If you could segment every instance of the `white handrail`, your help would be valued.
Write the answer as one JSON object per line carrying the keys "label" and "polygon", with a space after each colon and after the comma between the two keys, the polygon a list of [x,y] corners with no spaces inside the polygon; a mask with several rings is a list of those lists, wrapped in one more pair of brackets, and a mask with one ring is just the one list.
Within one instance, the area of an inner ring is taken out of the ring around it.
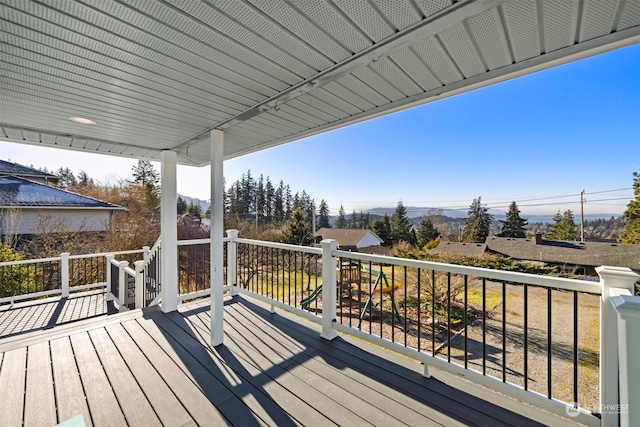
{"label": "white handrail", "polygon": [[322,254],[322,249],[318,248],[288,244],[273,242],[253,240],[251,239],[237,238],[234,242],[241,243],[250,244],[258,246],[275,248],[313,254],[320,255]]}
{"label": "white handrail", "polygon": [[[209,238],[205,238],[203,239],[198,239],[182,240],[178,240],[177,245],[180,246],[192,245],[205,244],[210,244],[211,240]],[[227,237],[223,237],[223,243],[228,241],[231,240]]]}
{"label": "white handrail", "polygon": [[[30,264],[46,262],[60,261],[63,257],[59,256],[55,257],[21,260],[15,261],[0,262],[0,267],[4,267],[8,266]],[[141,250],[133,250],[114,252],[105,252],[89,254],[69,255],[69,259],[78,259],[98,257],[102,257],[106,256],[110,254],[116,255],[125,255],[130,254],[141,253],[144,251],[140,249]]]}
{"label": "white handrail", "polygon": [[505,271],[475,267],[399,258],[387,256],[357,253],[339,250],[334,250],[331,255],[341,257],[363,261],[369,261],[379,264],[384,264],[414,268],[419,268],[465,275],[475,276],[499,281],[512,282],[566,290],[582,292],[601,295],[601,286],[599,282],[586,281],[574,279],[535,275],[526,273]]}

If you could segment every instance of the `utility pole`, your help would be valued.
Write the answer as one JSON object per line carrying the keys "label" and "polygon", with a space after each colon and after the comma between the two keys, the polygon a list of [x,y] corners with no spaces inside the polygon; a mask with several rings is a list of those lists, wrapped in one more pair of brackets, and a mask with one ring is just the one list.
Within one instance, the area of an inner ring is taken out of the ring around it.
{"label": "utility pole", "polygon": [[581,217],[580,238],[581,242],[584,242],[584,198],[585,190],[583,189],[580,195],[580,203]]}

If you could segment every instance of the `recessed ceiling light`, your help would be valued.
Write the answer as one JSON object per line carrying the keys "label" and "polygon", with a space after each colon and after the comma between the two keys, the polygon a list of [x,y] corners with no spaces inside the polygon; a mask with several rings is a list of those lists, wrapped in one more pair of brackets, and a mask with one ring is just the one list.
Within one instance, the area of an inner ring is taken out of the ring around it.
{"label": "recessed ceiling light", "polygon": [[69,121],[70,120],[74,122],[84,124],[95,125],[96,123],[95,121],[90,119],[79,117],[69,117]]}

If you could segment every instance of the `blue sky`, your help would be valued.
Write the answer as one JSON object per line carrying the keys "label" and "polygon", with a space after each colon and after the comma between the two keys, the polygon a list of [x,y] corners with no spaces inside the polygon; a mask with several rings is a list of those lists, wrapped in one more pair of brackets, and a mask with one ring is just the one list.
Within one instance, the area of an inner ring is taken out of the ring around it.
{"label": "blue sky", "polygon": [[[400,112],[224,162],[225,178],[229,185],[250,169],[254,177],[262,174],[276,184],[281,180],[290,185],[293,192],[304,190],[318,202],[324,198],[335,213],[342,204],[348,213],[383,206],[395,207],[399,200],[406,206],[422,206],[466,209],[478,195],[488,206],[504,212],[509,201],[516,201],[524,215],[548,215],[567,208],[579,213],[579,192],[586,191],[585,214],[620,214],[632,196],[632,172],[640,170],[640,45],[634,45]],[[93,178],[102,181],[131,177],[132,160],[0,142],[0,158],[53,170],[65,165],[77,173],[84,169]],[[182,194],[203,199],[209,199],[209,168],[178,167],[178,191]]]}

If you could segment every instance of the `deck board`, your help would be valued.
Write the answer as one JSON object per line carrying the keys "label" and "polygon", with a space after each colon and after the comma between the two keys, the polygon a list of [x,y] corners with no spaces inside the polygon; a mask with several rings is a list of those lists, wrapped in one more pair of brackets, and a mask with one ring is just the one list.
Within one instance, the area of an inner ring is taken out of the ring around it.
{"label": "deck board", "polygon": [[225,418],[215,406],[211,405],[209,400],[185,373],[172,357],[161,348],[137,322],[132,321],[124,324],[126,330],[158,372],[179,400],[182,405],[197,424],[203,425],[209,423],[216,425],[228,424]]}
{"label": "deck board", "polygon": [[[390,411],[385,413],[387,420],[391,417],[400,421],[411,412],[418,413],[424,408],[424,404],[437,407],[441,403],[439,408],[444,413],[448,412],[447,404],[451,401],[437,394],[430,394],[427,403],[419,393],[411,397],[407,397],[407,391],[413,388],[424,390],[427,380],[419,376],[420,381],[424,384],[408,384],[401,382],[401,375],[402,370],[386,371],[384,367],[379,367],[361,359],[359,353],[339,351],[329,356],[321,349],[326,347],[332,348],[317,339],[315,332],[306,345],[318,345],[318,354],[312,359],[319,360],[330,360],[332,365],[321,362],[317,363],[326,367],[324,371],[313,369],[312,372],[322,372],[328,375],[331,370],[338,370],[338,376],[345,376],[342,381],[348,384],[347,390],[350,390],[354,397],[365,402],[374,402],[377,407],[384,406]],[[440,412],[436,412],[431,415],[430,424],[456,425],[455,420],[456,416],[449,414],[442,416]],[[285,357],[290,363],[307,364],[309,357],[298,354],[290,354]],[[241,307],[234,307],[228,311],[238,310],[243,318],[252,318],[256,313]],[[486,420],[481,415],[479,420],[466,420],[467,422],[476,421],[490,421],[493,426],[501,424],[494,419]],[[377,394],[369,394],[369,400],[362,397],[363,390],[377,391]],[[401,383],[392,388],[380,383],[379,379],[384,380],[386,384]],[[331,382],[332,378],[322,377],[323,382]],[[260,325],[268,329],[273,328],[267,324],[261,323]],[[257,319],[252,319],[251,324],[257,323]],[[289,327],[283,325],[284,331]],[[297,346],[304,344],[298,341]],[[398,392],[397,388],[401,388],[402,392]],[[241,337],[246,335],[240,332]],[[362,405],[367,409],[367,405]]]}
{"label": "deck board", "polygon": [[106,330],[120,354],[127,363],[129,370],[141,388],[152,407],[156,415],[165,426],[179,426],[186,425],[193,420],[169,386],[158,373],[154,367],[144,355],[140,349],[120,324],[107,326]]}
{"label": "deck board", "polygon": [[[419,413],[420,408],[413,404],[413,400],[403,398],[402,394],[395,393],[386,386],[382,386],[369,378],[358,373],[350,367],[345,366],[338,369],[334,366],[329,365],[320,353],[316,352],[311,357],[290,352],[281,356],[294,363],[299,363],[305,370],[294,368],[297,375],[303,379],[313,380],[312,373],[319,375],[326,382],[332,384],[331,389],[338,396],[347,392],[346,398],[356,399],[351,406],[347,403],[347,407],[357,407],[359,412],[371,416],[378,413],[388,420],[389,416],[401,423],[409,425],[416,425],[424,421],[424,416]],[[435,414],[431,420],[435,423],[447,423],[447,425],[454,425],[449,417],[440,417]],[[248,337],[239,330],[242,341],[237,343],[240,345],[247,345]],[[360,402],[375,402],[375,407],[369,405],[359,405]],[[359,406],[365,408],[360,411]]]}
{"label": "deck board", "polygon": [[[11,425],[51,426],[81,413],[86,425],[166,425],[307,426],[345,425],[352,427],[372,425],[388,427],[403,426],[512,425],[516,426],[567,425],[568,420],[541,412],[539,423],[536,411],[508,398],[486,390],[469,393],[464,388],[478,387],[446,374],[424,379],[420,364],[344,336],[329,342],[320,338],[320,325],[284,312],[270,313],[267,306],[238,297],[225,302],[225,344],[214,348],[210,344],[210,315],[208,301],[181,305],[178,312],[165,313],[153,308],[86,320],[0,338],[0,424],[10,417]],[[36,312],[22,311],[19,316],[37,316]],[[86,312],[78,306],[68,308],[75,312]]]}
{"label": "deck board", "polygon": [[39,330],[49,329],[64,324],[76,321],[105,315],[111,312],[104,289],[97,291],[91,291],[72,294],[68,298],[53,297],[31,301],[21,302],[11,306],[5,305],[0,307],[0,339],[23,334]]}
{"label": "deck board", "polygon": [[[262,406],[252,406],[244,404],[237,406],[242,400],[230,390],[239,388],[243,383],[236,374],[221,363],[192,336],[186,334],[184,330],[163,316],[159,316],[151,320],[139,323],[158,341],[162,338],[157,334],[163,334],[166,338],[168,344],[172,346],[183,362],[187,374],[198,386],[205,395],[214,403],[218,405],[220,410],[227,420],[236,425],[249,425],[264,424],[260,415],[269,417],[266,411],[256,410],[262,414],[255,413],[253,409],[258,409]],[[240,393],[252,396],[254,390],[245,389]],[[275,404],[271,408],[274,412],[279,409]]]}
{"label": "deck board", "polygon": [[5,354],[2,363],[0,373],[0,390],[2,390],[2,399],[0,399],[0,415],[1,413],[4,425],[21,425],[23,417],[23,408],[25,384],[26,356],[26,348],[11,350]]}
{"label": "deck board", "polygon": [[78,415],[82,415],[86,426],[93,425],[89,411],[85,394],[83,389],[69,337],[63,337],[50,341],[53,372],[54,385],[57,407],[58,421],[62,422]]}
{"label": "deck board", "polygon": [[126,423],[118,402],[113,392],[112,387],[107,378],[101,362],[96,353],[88,333],[84,332],[70,337],[80,376],[92,419],[95,426],[114,426],[125,425]]}
{"label": "deck board", "polygon": [[48,342],[43,342],[30,346],[28,353],[27,374],[24,421],[24,426],[37,425],[53,425],[57,424],[53,383],[52,369]]}
{"label": "deck board", "polygon": [[[328,419],[315,409],[302,404],[298,396],[280,385],[269,381],[265,382],[266,378],[259,369],[254,369],[235,356],[224,348],[216,349],[216,365],[224,366],[233,370],[236,378],[236,384],[233,388],[233,392],[262,419],[280,426],[300,424],[304,420],[308,422],[321,423],[327,423]],[[211,347],[207,342],[208,330],[191,330],[186,323],[180,323],[183,329],[194,331],[193,340],[190,345]],[[173,320],[181,318],[178,314],[166,316]],[[164,323],[161,319],[157,321]]]}
{"label": "deck board", "polygon": [[[269,329],[274,328],[278,334],[292,334],[291,327],[296,328],[296,337],[302,345],[319,345],[318,349],[325,360],[329,360],[353,381],[357,381],[369,388],[383,390],[387,400],[391,400],[419,411],[426,404],[436,409],[432,422],[450,425],[455,420],[466,425],[508,425],[504,422],[505,418],[512,420],[513,425],[540,425],[515,413],[507,411],[499,411],[499,418],[496,418],[496,406],[447,387],[432,387],[437,381],[427,380],[413,370],[390,368],[386,358],[382,358],[361,350],[341,339],[334,340],[331,344],[318,340],[319,329],[298,328],[282,316],[272,316],[267,312],[249,303],[230,307],[228,313],[238,309],[240,317],[250,319],[249,324],[258,324]],[[258,321],[265,316],[271,317],[268,323]],[[452,411],[452,401],[456,402],[457,411]]]}
{"label": "deck board", "polygon": [[[254,372],[268,376],[270,380],[277,383],[297,396],[306,403],[303,407],[312,407],[338,425],[354,424],[359,425],[367,424],[389,417],[383,411],[330,382],[306,368],[296,365],[284,364],[288,361],[280,357],[273,347],[268,346],[262,343],[257,336],[243,329],[239,324],[229,324],[237,333],[226,337],[225,346],[233,353],[239,355],[246,370],[250,366],[254,368]],[[204,313],[198,315],[198,319],[203,320]],[[268,353],[273,357],[264,357]],[[191,315],[190,320],[196,321]],[[308,415],[302,419],[309,419]],[[247,336],[254,338],[250,340]]]}
{"label": "deck board", "polygon": [[162,426],[162,424],[135,379],[129,368],[112,341],[105,329],[98,329],[89,331],[89,335],[108,378],[128,425]]}

